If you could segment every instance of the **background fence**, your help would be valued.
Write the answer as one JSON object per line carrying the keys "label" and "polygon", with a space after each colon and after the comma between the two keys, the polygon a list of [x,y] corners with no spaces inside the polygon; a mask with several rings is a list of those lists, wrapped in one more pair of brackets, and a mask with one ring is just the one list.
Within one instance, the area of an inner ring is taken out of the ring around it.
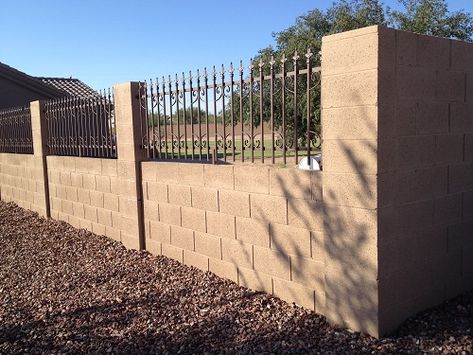
{"label": "background fence", "polygon": [[0,110],[0,152],[5,153],[14,153],[33,154],[33,148],[30,107],[26,106],[24,107],[19,107]]}
{"label": "background fence", "polygon": [[47,127],[47,145],[50,155],[56,155],[110,158],[117,158],[114,109],[113,96],[110,91],[102,91],[98,95],[85,98],[75,97],[57,99],[46,102],[45,107],[45,112]]}
{"label": "background fence", "polygon": [[290,59],[284,57],[277,61],[273,58],[266,63],[261,60],[255,64],[251,62],[249,68],[244,68],[242,62],[237,69],[232,64],[226,69],[222,66],[219,72],[214,66],[210,72],[205,69],[192,74],[165,78],[143,82],[140,89],[141,109],[142,146],[149,158],[161,159],[208,160],[219,159],[237,161],[286,162],[290,156],[298,163],[300,154],[310,156],[320,151],[320,122],[319,118],[320,106],[320,67],[314,67],[315,57],[310,50],[302,57],[296,54]]}

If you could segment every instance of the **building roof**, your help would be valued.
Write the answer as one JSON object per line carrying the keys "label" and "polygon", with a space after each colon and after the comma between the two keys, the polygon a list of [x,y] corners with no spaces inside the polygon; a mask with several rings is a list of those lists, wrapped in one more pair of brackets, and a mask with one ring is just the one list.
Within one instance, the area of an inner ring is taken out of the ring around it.
{"label": "building roof", "polygon": [[70,78],[33,77],[12,67],[0,62],[0,77],[2,76],[22,86],[28,87],[30,90],[35,91],[44,95],[47,97],[54,98],[68,96],[74,96],[85,97],[98,95],[98,93],[87,85],[78,79]]}
{"label": "building roof", "polygon": [[40,81],[54,88],[62,91],[66,93],[70,96],[86,97],[91,96],[95,96],[99,94],[94,90],[90,87],[78,79],[72,78],[43,77],[37,77]]}

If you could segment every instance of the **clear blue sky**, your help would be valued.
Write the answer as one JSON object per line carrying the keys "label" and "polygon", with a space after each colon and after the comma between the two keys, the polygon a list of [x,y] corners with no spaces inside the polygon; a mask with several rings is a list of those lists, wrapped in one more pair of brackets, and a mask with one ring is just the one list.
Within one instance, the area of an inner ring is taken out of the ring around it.
{"label": "clear blue sky", "polygon": [[[207,66],[224,64],[241,59],[246,61],[261,48],[273,43],[272,32],[282,30],[293,24],[297,16],[317,7],[323,9],[331,4],[333,0],[219,0],[173,0],[28,0],[1,0],[0,39],[0,61],[34,76],[71,76],[79,78],[96,89],[109,87],[116,83],[132,80],[141,80]],[[473,13],[473,0],[449,0],[450,10],[464,9]],[[385,4],[393,6],[396,0],[384,0]]]}

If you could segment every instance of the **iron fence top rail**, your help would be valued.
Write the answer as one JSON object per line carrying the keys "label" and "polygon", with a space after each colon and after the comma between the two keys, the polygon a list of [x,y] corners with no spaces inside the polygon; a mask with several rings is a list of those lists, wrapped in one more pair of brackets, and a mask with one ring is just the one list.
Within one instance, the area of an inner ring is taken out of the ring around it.
{"label": "iron fence top rail", "polygon": [[31,116],[30,105],[25,106],[20,106],[3,109],[0,110],[0,152],[6,153],[29,154],[34,154],[33,146],[31,120]]}
{"label": "iron fence top rail", "polygon": [[99,91],[99,95],[94,95],[83,97],[68,97],[53,99],[46,102],[44,108],[47,130],[47,139],[48,155],[55,155],[106,158],[117,158],[116,139],[116,128],[114,110],[114,100],[112,92],[109,88],[108,90]]}
{"label": "iron fence top rail", "polygon": [[139,101],[142,142],[141,146],[149,159],[209,160],[214,162],[218,159],[244,162],[245,160],[275,163],[281,159],[286,163],[289,156],[297,163],[300,156],[305,155],[309,159],[320,151],[320,122],[319,118],[320,104],[320,83],[321,67],[315,65],[318,58],[309,50],[301,57],[296,52],[292,58],[281,57],[277,62],[272,56],[269,61],[250,62],[249,66],[244,68],[242,61],[237,69],[231,64],[226,68],[222,65],[218,72],[214,65],[209,72],[206,68],[191,73],[164,77],[154,80],[146,80],[140,83]]}

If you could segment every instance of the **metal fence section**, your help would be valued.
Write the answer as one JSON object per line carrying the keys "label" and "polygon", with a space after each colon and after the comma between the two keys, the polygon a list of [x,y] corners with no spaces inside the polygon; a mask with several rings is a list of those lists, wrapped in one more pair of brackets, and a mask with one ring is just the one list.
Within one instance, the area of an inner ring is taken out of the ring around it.
{"label": "metal fence section", "polygon": [[0,110],[0,153],[10,153],[33,154],[33,147],[30,106],[26,106],[24,107],[19,107]]}
{"label": "metal fence section", "polygon": [[51,100],[45,103],[45,114],[47,126],[47,140],[48,154],[53,155],[88,157],[113,158],[117,158],[116,141],[116,130],[113,97],[110,90],[106,91],[105,90],[96,95],[84,98],[80,97],[70,97]]}
{"label": "metal fence section", "polygon": [[168,159],[242,161],[280,162],[285,164],[290,158],[298,163],[302,155],[309,157],[320,152],[320,67],[315,67],[316,57],[310,50],[302,57],[296,53],[291,59],[283,57],[276,61],[273,57],[266,62],[250,63],[249,68],[244,68],[242,62],[237,69],[231,64],[227,69],[222,66],[218,72],[214,66],[210,72],[204,70],[177,76],[141,82],[140,91],[142,147],[150,159]]}

